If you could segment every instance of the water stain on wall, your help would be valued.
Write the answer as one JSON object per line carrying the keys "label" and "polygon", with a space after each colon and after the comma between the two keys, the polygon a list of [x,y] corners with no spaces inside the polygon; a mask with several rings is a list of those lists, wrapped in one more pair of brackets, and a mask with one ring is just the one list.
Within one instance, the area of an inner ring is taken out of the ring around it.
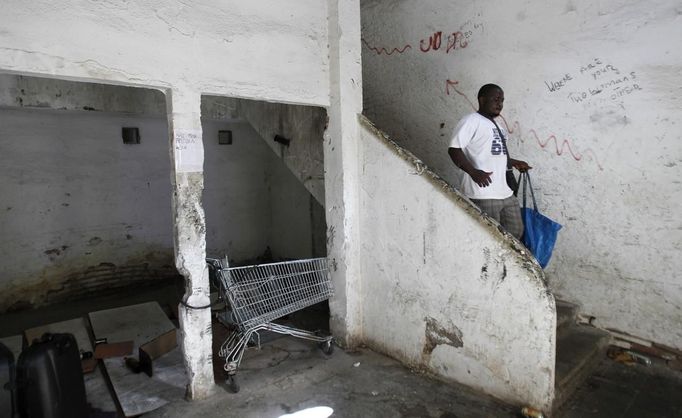
{"label": "water stain on wall", "polygon": [[424,364],[428,364],[431,355],[434,349],[439,345],[448,345],[457,348],[463,347],[462,332],[455,326],[451,324],[446,328],[435,319],[430,317],[425,317],[426,326],[425,329],[425,341],[422,353]]}
{"label": "water stain on wall", "polygon": [[[79,266],[79,260],[66,261],[62,259],[57,263],[52,265],[24,280],[19,280],[3,290],[0,300],[0,312],[20,311],[54,303],[76,300],[95,295],[100,295],[116,291],[128,287],[156,283],[163,281],[179,279],[180,277],[174,265],[173,249],[141,251],[139,256],[130,258],[122,263],[101,262],[97,265]],[[52,257],[63,256],[67,246],[47,250],[45,253]]]}

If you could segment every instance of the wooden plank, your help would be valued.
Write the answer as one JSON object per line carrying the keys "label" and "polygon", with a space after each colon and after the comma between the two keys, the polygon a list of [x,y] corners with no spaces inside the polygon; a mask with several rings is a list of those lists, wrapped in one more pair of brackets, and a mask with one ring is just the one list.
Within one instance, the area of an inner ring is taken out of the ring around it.
{"label": "wooden plank", "polygon": [[[46,325],[25,330],[24,335],[28,343],[41,336],[46,332],[53,333],[69,333],[73,334],[77,342],[79,349],[86,351],[92,351],[92,345],[88,331],[87,322],[82,318],[74,319]],[[84,375],[87,402],[94,408],[106,412],[117,413],[116,405],[103,374],[99,368],[95,368],[93,372]]]}
{"label": "wooden plank", "polygon": [[[184,399],[186,378],[181,351],[178,347],[154,361],[154,375],[150,377],[143,373],[136,374],[127,368],[122,358],[109,358],[103,360],[116,395],[125,416],[130,417],[150,412],[172,401]],[[132,341],[134,345],[133,352],[137,353],[140,347],[160,336],[174,330],[174,326],[156,302],[150,302],[141,304],[89,313],[91,325],[96,339],[106,338],[109,343]]]}

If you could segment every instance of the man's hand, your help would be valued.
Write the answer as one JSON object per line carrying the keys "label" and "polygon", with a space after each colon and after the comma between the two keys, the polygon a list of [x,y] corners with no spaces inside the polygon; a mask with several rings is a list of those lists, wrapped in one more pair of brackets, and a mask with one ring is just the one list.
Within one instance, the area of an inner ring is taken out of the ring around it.
{"label": "man's hand", "polygon": [[487,172],[480,170],[476,169],[472,169],[469,173],[470,176],[476,184],[477,183],[480,187],[487,187],[492,183],[492,179],[490,177],[492,174],[492,172]]}
{"label": "man's hand", "polygon": [[533,168],[524,161],[520,160],[511,159],[509,160],[512,166],[521,172],[525,172]]}
{"label": "man's hand", "polygon": [[486,172],[475,168],[466,157],[462,149],[450,147],[448,152],[452,160],[457,166],[468,174],[473,180],[477,184],[481,187],[488,187],[492,182],[491,178],[492,172]]}

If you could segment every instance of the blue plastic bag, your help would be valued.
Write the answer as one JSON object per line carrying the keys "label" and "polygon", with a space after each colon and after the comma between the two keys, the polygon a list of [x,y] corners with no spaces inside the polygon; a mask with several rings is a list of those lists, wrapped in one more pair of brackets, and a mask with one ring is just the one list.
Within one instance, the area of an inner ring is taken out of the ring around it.
{"label": "blue plastic bag", "polygon": [[[542,268],[545,268],[549,263],[558,233],[562,226],[549,218],[541,214],[537,209],[536,201],[528,172],[521,173],[521,180],[523,184],[523,205],[521,212],[524,225],[523,243],[533,254]],[[533,203],[533,208],[528,208],[526,204],[526,191],[528,185]]]}

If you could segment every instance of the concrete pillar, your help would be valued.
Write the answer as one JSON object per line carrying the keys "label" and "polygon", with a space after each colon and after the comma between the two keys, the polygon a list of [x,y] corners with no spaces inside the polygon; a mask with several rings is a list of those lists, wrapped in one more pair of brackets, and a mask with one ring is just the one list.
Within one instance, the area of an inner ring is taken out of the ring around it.
{"label": "concrete pillar", "polygon": [[328,0],[330,57],[330,106],[328,110],[329,122],[324,142],[325,188],[325,202],[327,225],[327,250],[336,296],[330,300],[331,317],[330,322],[331,330],[339,343],[351,347],[362,340],[361,291],[359,221],[359,161],[358,148],[359,132],[358,115],[362,109],[360,18],[359,0]]}
{"label": "concrete pillar", "polygon": [[204,212],[201,202],[203,187],[203,151],[200,103],[202,98],[199,93],[189,88],[180,88],[171,90],[168,113],[170,138],[171,160],[173,164],[172,180],[173,192],[172,204],[176,269],[185,277],[185,291],[179,310],[181,345],[188,378],[187,395],[188,399],[200,399],[208,397],[214,389],[214,378],[212,366],[212,338],[208,272],[205,261],[205,243],[206,229]]}

